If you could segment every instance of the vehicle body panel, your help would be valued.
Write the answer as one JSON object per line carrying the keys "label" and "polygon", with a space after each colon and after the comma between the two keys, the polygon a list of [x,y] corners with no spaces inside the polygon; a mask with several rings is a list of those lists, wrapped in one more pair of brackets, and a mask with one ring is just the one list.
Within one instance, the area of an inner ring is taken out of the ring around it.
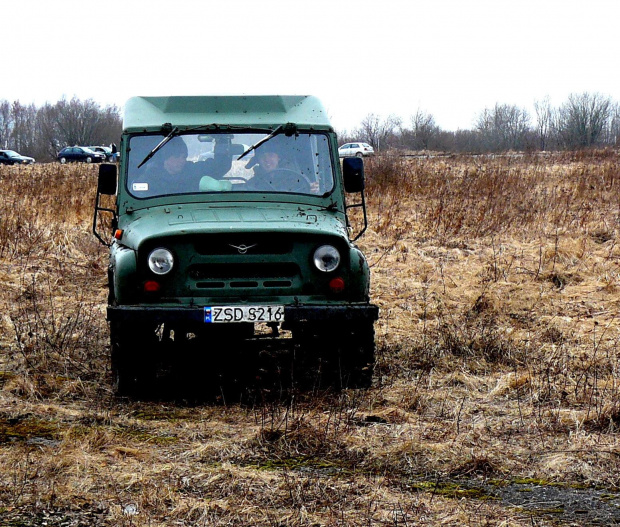
{"label": "vehicle body panel", "polygon": [[159,130],[164,123],[169,123],[173,126],[188,127],[209,125],[251,127],[272,127],[290,122],[302,126],[332,129],[327,113],[322,104],[316,97],[308,96],[172,96],[170,97],[135,97],[130,99],[125,106],[123,128],[127,132]]}

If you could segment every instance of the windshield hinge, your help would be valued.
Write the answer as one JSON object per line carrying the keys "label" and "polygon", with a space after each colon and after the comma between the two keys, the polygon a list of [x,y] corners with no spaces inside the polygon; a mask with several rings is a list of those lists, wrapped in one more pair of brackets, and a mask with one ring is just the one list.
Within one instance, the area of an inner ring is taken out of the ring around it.
{"label": "windshield hinge", "polygon": [[284,134],[288,137],[290,137],[293,135],[298,136],[299,134],[296,123],[289,123],[291,122],[284,124],[282,130]]}

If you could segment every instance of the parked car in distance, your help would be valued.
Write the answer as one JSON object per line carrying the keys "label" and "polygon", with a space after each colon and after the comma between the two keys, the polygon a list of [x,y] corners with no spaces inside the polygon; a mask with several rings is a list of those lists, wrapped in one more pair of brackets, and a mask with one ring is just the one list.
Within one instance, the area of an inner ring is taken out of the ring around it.
{"label": "parked car in distance", "polygon": [[338,148],[339,157],[361,157],[374,155],[374,150],[372,146],[367,143],[358,142],[354,143],[347,143]]}
{"label": "parked car in distance", "polygon": [[78,146],[71,147],[65,147],[58,153],[57,158],[62,165],[68,162],[75,162],[98,163],[104,162],[106,159],[106,155],[102,153],[93,151],[90,148]]}
{"label": "parked car in distance", "polygon": [[106,146],[89,146],[85,148],[88,148],[96,152],[98,152],[104,154],[107,161],[110,162],[114,162],[114,156],[111,148]]}
{"label": "parked car in distance", "polygon": [[35,162],[34,158],[22,155],[12,150],[0,150],[0,164],[10,165],[23,164],[31,164]]}

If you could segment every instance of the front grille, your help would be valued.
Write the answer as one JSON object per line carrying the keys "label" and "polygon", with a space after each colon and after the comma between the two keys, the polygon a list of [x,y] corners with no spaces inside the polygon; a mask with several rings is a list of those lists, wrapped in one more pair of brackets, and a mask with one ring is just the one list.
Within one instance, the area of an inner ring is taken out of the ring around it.
{"label": "front grille", "polygon": [[[290,288],[294,285],[292,281],[284,280],[280,280],[276,281],[265,281],[262,283],[262,287],[268,289],[281,289]],[[231,281],[229,285],[231,289],[236,288],[248,289],[260,287],[260,283],[256,281]],[[227,285],[223,282],[196,282],[196,288],[201,289],[223,289]]]}
{"label": "front grille", "polygon": [[297,264],[293,263],[231,263],[221,264],[218,263],[214,264],[198,264],[192,265],[189,269],[189,276],[195,280],[230,280],[245,281],[253,279],[256,280],[291,280],[295,277],[300,275],[300,270]]}
{"label": "front grille", "polygon": [[201,255],[211,256],[216,255],[236,255],[240,254],[257,255],[275,254],[279,255],[291,253],[292,247],[292,241],[289,237],[275,236],[273,234],[257,233],[251,233],[247,234],[224,234],[212,235],[199,239],[194,242],[194,247],[197,253]]}

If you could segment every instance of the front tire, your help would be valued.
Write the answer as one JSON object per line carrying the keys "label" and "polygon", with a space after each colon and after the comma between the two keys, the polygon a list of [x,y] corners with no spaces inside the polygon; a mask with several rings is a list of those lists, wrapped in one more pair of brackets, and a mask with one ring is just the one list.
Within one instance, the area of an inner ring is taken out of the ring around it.
{"label": "front tire", "polygon": [[89,155],[89,157],[86,157],[85,162],[88,164],[92,163],[92,159]]}
{"label": "front tire", "polygon": [[155,379],[156,367],[156,357],[159,346],[159,340],[155,332],[155,328],[147,325],[141,326],[124,327],[122,323],[112,322],[110,326],[111,354],[111,366],[114,391],[116,395],[134,397],[146,394]]}
{"label": "front tire", "polygon": [[296,354],[293,375],[305,385],[309,374],[314,387],[333,387],[337,389],[356,388],[367,388],[371,387],[375,363],[374,327],[372,323],[365,322],[353,323],[312,325],[298,328],[292,332],[296,342],[295,350]]}

